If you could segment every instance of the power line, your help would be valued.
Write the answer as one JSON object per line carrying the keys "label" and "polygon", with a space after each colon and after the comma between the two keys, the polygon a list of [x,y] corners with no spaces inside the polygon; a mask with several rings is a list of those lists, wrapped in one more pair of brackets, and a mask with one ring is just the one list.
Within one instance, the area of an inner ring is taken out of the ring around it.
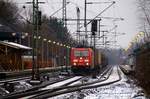
{"label": "power line", "polygon": [[[85,10],[84,9],[84,8],[76,3],[72,1],[68,1],[81,9]],[[92,10],[88,10],[87,8],[87,11],[93,14],[94,12],[94,14],[97,13]]]}

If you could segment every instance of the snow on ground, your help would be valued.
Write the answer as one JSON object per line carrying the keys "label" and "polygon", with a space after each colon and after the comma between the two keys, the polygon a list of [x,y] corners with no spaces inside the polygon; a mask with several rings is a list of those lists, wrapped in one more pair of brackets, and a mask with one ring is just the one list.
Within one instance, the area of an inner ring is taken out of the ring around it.
{"label": "snow on ground", "polygon": [[[145,97],[143,96],[137,96],[139,95],[137,94],[142,95],[144,94],[138,92],[141,92],[142,89],[136,86],[131,83],[127,83],[128,81],[127,77],[125,76],[121,70],[120,69],[121,79],[122,77],[121,81],[118,82],[110,85],[101,87],[94,89],[89,89],[85,91],[87,92],[83,92],[87,94],[85,95],[84,99],[145,99]],[[114,77],[118,77],[115,75],[117,73],[113,73],[113,75],[111,75],[112,79],[114,79],[112,78],[117,79]],[[90,93],[90,91],[94,92],[95,93]],[[117,69],[114,70],[117,71]],[[109,80],[110,82],[110,79]]]}
{"label": "snow on ground", "polygon": [[70,79],[66,80],[56,83],[53,84],[41,89],[42,90],[50,89],[54,88],[59,87],[66,84],[81,78],[83,76],[78,76],[74,77]]}
{"label": "snow on ground", "polygon": [[119,77],[116,65],[113,69],[111,74],[109,78],[105,81],[94,84],[92,84],[92,86],[95,85],[97,85],[111,82],[118,80],[119,80]]}
{"label": "snow on ground", "polygon": [[[71,93],[70,93],[63,95],[58,96],[51,98],[48,99],[146,99],[143,92],[141,88],[138,87],[129,81],[129,79],[123,74],[121,70],[120,69],[121,77],[122,78],[119,82],[109,85],[96,88],[83,90]],[[107,82],[116,80],[118,79],[118,75],[117,68],[116,65],[113,69],[113,70],[110,77]],[[105,82],[106,84],[106,81]]]}
{"label": "snow on ground", "polygon": [[[133,97],[134,92],[135,94],[135,89],[133,88],[128,84],[123,84],[119,83],[121,84],[115,84],[107,86],[101,87],[99,88],[86,90],[84,93],[86,94],[84,98],[85,99],[132,99]],[[144,99],[144,97],[142,98]],[[142,99],[141,97],[140,99]]]}

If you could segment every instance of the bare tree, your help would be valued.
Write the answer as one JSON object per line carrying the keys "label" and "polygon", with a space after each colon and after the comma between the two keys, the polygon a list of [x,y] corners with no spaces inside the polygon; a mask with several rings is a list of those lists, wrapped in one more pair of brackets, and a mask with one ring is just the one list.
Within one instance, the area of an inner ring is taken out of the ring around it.
{"label": "bare tree", "polygon": [[16,4],[9,0],[0,0],[0,24],[10,27],[12,30],[17,31],[21,31],[22,25],[20,20],[19,22],[19,16],[17,15],[18,13],[18,7],[15,5]]}
{"label": "bare tree", "polygon": [[145,33],[145,36],[149,38],[150,36],[150,1],[148,0],[138,0],[138,2],[139,6],[138,6],[140,14],[139,16],[141,21],[141,26],[142,28],[141,27],[142,31],[146,32]]}
{"label": "bare tree", "polygon": [[[30,10],[28,14],[29,15],[22,15],[19,13],[21,9],[18,8],[14,2],[11,2],[14,0],[0,0],[0,24],[10,27],[13,31],[18,32],[25,32],[29,33],[30,37],[32,34],[33,29],[32,18],[32,14],[33,14]],[[53,40],[64,43],[68,43],[69,41],[70,45],[73,43],[77,43],[71,37],[71,36],[67,28],[63,26],[63,22],[62,21],[57,19],[58,18],[49,18],[45,15],[42,15],[42,25],[40,27],[40,35],[44,38],[50,39]],[[26,7],[24,5],[24,11]],[[24,20],[21,20],[22,19]]]}
{"label": "bare tree", "polygon": [[[148,0],[137,0],[139,5],[138,8],[139,6],[139,11],[140,15],[139,15],[141,22],[141,24],[140,24],[142,28],[141,27],[141,31],[144,31],[146,39],[146,42],[145,43],[141,45],[136,47],[134,50],[135,55],[136,59],[135,58],[136,63],[135,70],[135,77],[137,78],[139,85],[140,85],[145,89],[146,93],[150,94],[150,78],[149,80],[150,73],[149,75],[150,71],[150,64],[149,59],[150,61],[149,53],[150,55],[149,51],[150,37],[150,1]],[[137,45],[136,43],[135,45]]]}

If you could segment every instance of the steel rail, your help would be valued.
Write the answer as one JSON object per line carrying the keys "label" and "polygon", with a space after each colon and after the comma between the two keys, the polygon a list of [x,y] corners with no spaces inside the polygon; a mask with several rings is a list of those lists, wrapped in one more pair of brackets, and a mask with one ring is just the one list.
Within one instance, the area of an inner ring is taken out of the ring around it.
{"label": "steel rail", "polygon": [[[37,95],[41,94],[39,95],[46,94],[47,93],[56,91],[61,90],[65,88],[69,88],[80,87],[81,85],[81,84],[73,86],[67,86],[67,84],[65,86],[57,88],[45,90],[37,90],[44,87],[50,84],[46,84],[46,85],[33,88],[30,89],[23,92],[11,94],[7,96],[3,97],[3,99],[14,98],[19,98],[32,95],[34,96],[35,94],[39,94]],[[113,68],[109,67],[111,68],[106,70],[102,73],[104,74],[101,74],[101,79],[103,75],[104,77],[105,73],[106,73],[111,69]],[[87,83],[85,84],[84,85],[84,86],[89,84]],[[95,81],[95,83],[98,82],[100,81]],[[70,84],[72,83],[67,83],[69,84]],[[88,83],[91,84],[93,83]]]}
{"label": "steel rail", "polygon": [[[108,85],[112,84],[121,80],[121,76],[118,68],[117,66],[117,70],[119,78],[119,79],[114,81],[102,84],[90,86],[85,86],[70,88],[68,88],[61,90],[50,93],[44,94],[40,96],[37,96],[29,98],[30,99],[34,99],[32,98],[37,99],[43,99],[56,96],[59,95],[68,93],[78,91],[85,89],[87,89],[99,87]],[[108,76],[107,77],[106,79],[108,79],[110,75]]]}
{"label": "steel rail", "polygon": [[[102,79],[95,81],[83,84],[79,84],[71,86],[67,86],[59,88],[54,89],[52,90],[48,90],[41,93],[35,96],[28,98],[31,99],[39,99],[48,98],[51,93],[52,97],[54,93],[54,96],[56,94],[57,96],[57,91],[59,94],[59,91],[62,91],[60,90],[65,91],[67,90],[67,94],[70,89],[74,89],[78,90],[78,88],[82,87],[96,83],[102,82],[108,79],[112,71],[112,68],[109,69],[106,71],[108,72],[104,71],[106,72],[102,74],[101,79],[107,72],[108,74],[108,76],[101,80]],[[63,94],[63,93],[64,92],[60,93]]]}
{"label": "steel rail", "polygon": [[[73,77],[68,77],[70,78],[65,78],[64,80],[64,78],[58,81],[59,80],[52,82],[48,82],[38,86],[35,86],[31,88],[20,92],[16,92],[9,94],[6,96],[4,96],[0,97],[0,99],[2,98],[3,99],[11,99],[14,98],[12,99],[16,98],[15,99],[20,97],[24,97],[30,95],[42,92],[45,90],[39,90],[39,89],[47,86],[53,84],[64,81],[65,80],[67,80]],[[68,84],[64,84],[63,86],[64,86]],[[69,84],[72,82],[67,83]]]}
{"label": "steel rail", "polygon": [[[97,82],[106,80],[105,78],[104,80],[100,80],[92,82],[82,84],[78,84],[70,86],[66,86],[53,89],[54,90],[47,90],[45,91],[40,93],[34,97],[31,97],[31,99],[39,96],[47,93],[51,93],[52,92],[61,90],[66,89],[78,87],[89,85],[94,83],[98,83]],[[102,78],[104,75],[110,71],[109,76],[112,70],[112,68],[109,68],[111,69],[106,69],[108,70],[104,71],[100,78]]]}

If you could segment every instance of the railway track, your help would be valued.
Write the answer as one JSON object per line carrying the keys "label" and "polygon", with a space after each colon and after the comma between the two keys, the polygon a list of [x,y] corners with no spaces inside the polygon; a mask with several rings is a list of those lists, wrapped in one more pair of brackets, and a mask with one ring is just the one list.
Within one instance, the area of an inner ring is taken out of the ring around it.
{"label": "railway track", "polygon": [[54,74],[53,73],[49,74],[45,74],[43,75],[42,73],[41,77],[41,81],[42,81],[40,85],[31,85],[29,81],[30,81],[31,77],[26,77],[13,79],[9,79],[4,81],[0,81],[0,99],[1,97],[2,96],[11,95],[18,94],[16,93],[20,94],[23,93],[27,91],[38,90],[36,89],[42,88],[50,84],[56,83],[56,82],[64,80],[69,78],[70,77],[65,77],[59,76],[59,72],[58,74]]}
{"label": "railway track", "polygon": [[[103,81],[108,78],[104,77],[104,76],[106,73],[110,75],[110,74],[112,70],[111,68],[109,69],[108,69],[102,73],[100,78],[99,79],[99,80],[92,82],[81,84],[71,85],[72,82],[72,84],[77,81],[79,80],[76,80],[62,86],[57,87],[45,90],[40,90],[32,91],[25,93],[21,95],[16,95],[8,97],[3,97],[6,98],[21,98],[22,97],[23,99],[26,98],[32,98],[30,99],[36,98],[37,96],[41,96],[47,94],[47,93],[51,93],[62,90],[67,89],[73,88],[77,88],[83,86],[87,86],[87,85],[95,83],[101,81]],[[80,80],[84,79],[84,77],[80,78],[82,79],[78,79]],[[103,76],[105,79],[102,80]],[[30,95],[30,97],[29,96],[27,97],[25,96]],[[37,98],[41,98],[39,97]]]}
{"label": "railway track", "polygon": [[[70,78],[61,79],[60,81],[60,78],[58,82],[58,80],[56,81],[51,82],[47,82],[41,85],[33,87],[27,90],[19,92],[15,92],[7,95],[8,96],[4,96],[0,97],[0,99],[13,99],[11,98],[15,99],[14,98],[16,99],[17,98],[29,96],[33,94],[33,95],[37,93],[37,94],[43,91],[45,89],[42,90],[42,88],[44,88],[52,86],[56,84],[59,85],[54,87],[56,87],[65,86],[70,84],[82,78],[83,77],[76,77],[75,80],[70,80],[75,77],[68,77]],[[68,82],[64,84],[60,84],[64,81],[66,81]],[[39,90],[40,88],[41,90]]]}
{"label": "railway track", "polygon": [[2,85],[4,83],[15,82],[23,80],[28,80],[32,77],[30,76],[28,77],[17,78],[11,79],[0,81],[0,85]]}
{"label": "railway track", "polygon": [[[26,73],[28,73],[29,71],[25,71],[24,75],[23,72],[20,72],[21,73],[19,77],[17,76],[18,75],[18,73],[13,73],[11,74],[8,72],[8,75],[11,75],[12,77],[9,77],[5,79],[2,79],[0,80],[0,85],[3,85],[4,83],[9,83],[9,82],[19,82],[19,81],[26,81],[31,79],[31,75],[29,75],[30,73],[26,75]],[[50,73],[46,72],[46,73],[41,73],[41,77],[43,77],[44,75],[47,75],[48,76]],[[48,68],[47,70],[49,70]],[[57,74],[57,76],[59,75]],[[53,72],[51,71],[51,72]],[[46,70],[46,69],[45,69]],[[6,73],[7,73],[7,72]],[[51,73],[52,74],[52,73]],[[13,76],[12,75],[13,75]]]}
{"label": "railway track", "polygon": [[34,97],[30,97],[29,99],[34,99],[32,98],[37,99],[43,99],[53,97],[59,95],[73,92],[78,91],[80,91],[84,89],[88,89],[95,88],[108,85],[112,84],[121,80],[121,78],[119,70],[117,70],[118,72],[117,71],[119,78],[118,79],[110,82],[103,82],[107,80],[108,80],[112,72],[113,71],[109,72],[108,73],[107,77],[104,77],[106,78],[98,81],[97,81],[84,84],[77,85],[64,87],[58,90],[52,91],[48,90],[47,92],[43,93],[41,93],[41,94]]}
{"label": "railway track", "polygon": [[[32,99],[41,99],[55,96],[63,94],[72,92],[81,90],[86,89],[98,87],[108,85],[116,82],[120,80],[121,78],[115,81],[110,82],[106,83],[101,83],[103,82],[109,79],[109,78],[113,71],[113,68],[108,68],[110,69],[107,69],[102,73],[98,79],[99,80],[96,80],[92,82],[85,82],[81,84],[76,84],[74,83],[80,80],[82,80],[85,78],[83,77],[82,77],[78,79],[71,81],[65,84],[63,84],[60,86],[58,86],[52,87],[54,85],[56,85],[56,83],[53,83],[53,85],[52,84],[47,86],[47,88],[45,87],[46,85],[45,86],[41,86],[37,88],[28,90],[23,92],[24,93],[17,93],[11,94],[7,96],[2,97],[2,99],[9,99],[16,98],[20,98],[25,99],[23,98]],[[119,71],[118,70],[118,75],[119,75]],[[48,86],[51,86],[51,87],[48,88]],[[116,68],[118,69],[118,67]],[[44,87],[46,88],[43,88]]]}
{"label": "railway track", "polygon": [[[17,78],[28,77],[32,75],[32,69],[27,69],[29,70],[17,71],[4,71],[0,72],[0,81],[7,80],[16,79]],[[46,68],[40,68],[39,70],[41,75],[48,73],[50,73],[55,72],[53,73],[66,69],[66,66],[60,66],[58,67],[52,68],[54,67]],[[69,65],[67,68],[68,69],[70,69]]]}

